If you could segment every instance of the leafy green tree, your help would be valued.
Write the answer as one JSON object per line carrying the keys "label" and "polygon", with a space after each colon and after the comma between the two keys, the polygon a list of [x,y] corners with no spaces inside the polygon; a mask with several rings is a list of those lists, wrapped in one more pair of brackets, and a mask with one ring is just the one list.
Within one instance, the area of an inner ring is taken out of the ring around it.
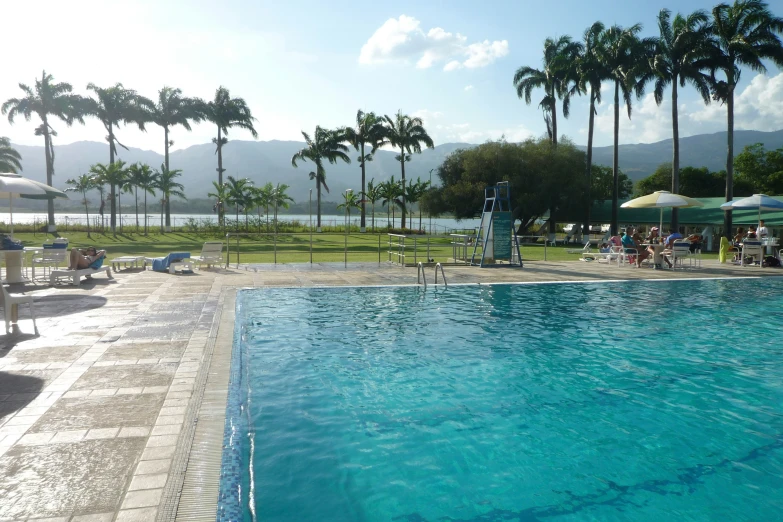
{"label": "leafy green tree", "polygon": [[563,100],[563,114],[567,118],[569,114],[570,95],[567,85],[569,80],[575,77],[575,67],[576,59],[582,49],[582,43],[572,41],[570,36],[565,35],[557,39],[547,38],[544,43],[543,69],[539,69],[523,66],[516,71],[513,81],[519,98],[524,98],[526,103],[530,106],[532,89],[543,88],[544,92],[544,97],[539,104],[545,115],[549,116],[551,120],[551,130],[547,119],[548,132],[552,141],[556,145],[558,140],[557,129],[557,113],[556,106],[558,97]]}
{"label": "leafy green tree", "polygon": [[[109,88],[101,88],[90,82],[86,88],[95,93],[96,98],[89,98],[84,101],[84,114],[97,118],[104,126],[107,132],[106,140],[109,144],[109,163],[114,164],[117,153],[117,145],[127,150],[129,149],[116,139],[116,131],[124,124],[136,124],[141,131],[145,130],[145,123],[149,121],[149,110],[153,105],[151,101],[139,95],[134,90],[126,89],[120,82]],[[113,233],[116,233],[117,209],[115,205],[118,201],[115,190],[118,185],[112,183],[110,198],[110,225]]]}
{"label": "leafy green tree", "polygon": [[658,191],[669,191],[672,184],[672,164],[668,162],[659,165],[651,175],[638,181],[635,190],[634,195],[637,197],[649,194]]}
{"label": "leafy green tree", "polygon": [[[647,68],[649,59],[656,44],[656,38],[639,39],[638,34],[642,28],[641,24],[636,24],[628,28],[615,25],[603,32],[598,56],[607,68],[610,78],[614,84],[614,141],[613,164],[614,190],[612,201],[611,234],[616,235],[618,231],[619,167],[619,121],[620,99],[621,93],[627,109],[627,114],[630,119],[632,108],[632,92],[636,91],[637,97],[644,93],[644,79],[650,77],[645,75],[648,71],[640,71],[640,67]],[[644,77],[641,82],[636,79],[639,75]]]}
{"label": "leafy green tree", "polygon": [[374,177],[367,185],[367,189],[365,195],[365,199],[371,203],[372,215],[372,230],[374,231],[375,227],[374,222],[374,204],[382,198],[381,189],[383,185],[374,185]]}
{"label": "leafy green tree", "polygon": [[160,190],[162,195],[161,204],[161,233],[164,233],[163,215],[165,210],[170,208],[169,201],[172,196],[187,199],[184,193],[184,186],[175,180],[182,175],[182,170],[178,169],[171,170],[166,168],[165,164],[161,164],[160,170],[156,171],[155,175],[157,179],[157,183],[155,189]]}
{"label": "leafy green tree", "polygon": [[15,150],[11,144],[10,140],[6,137],[0,137],[0,172],[11,173],[17,173],[22,171],[21,159],[22,158],[18,151]]}
{"label": "leafy green tree", "polygon": [[771,195],[783,195],[783,147],[776,150],[766,150],[761,142],[745,147],[742,153],[738,154],[733,162],[737,172],[737,181],[741,180],[751,184],[756,192]]}
{"label": "leafy green tree", "polygon": [[88,203],[89,203],[86,194],[90,190],[95,189],[94,178],[88,174],[83,174],[76,178],[69,179],[65,182],[71,186],[65,189],[66,192],[72,191],[81,193],[83,197],[82,202],[85,208],[87,225],[87,237],[91,238]]}
{"label": "leafy green tree", "polygon": [[[169,169],[169,149],[175,142],[169,138],[171,128],[178,125],[184,127],[187,131],[191,131],[190,121],[199,122],[205,119],[206,105],[201,99],[183,97],[181,89],[164,86],[159,92],[157,102],[150,109],[150,121],[164,128],[164,165]],[[165,224],[170,227],[170,221]]]}
{"label": "leafy green tree", "polygon": [[[394,180],[394,175],[388,180],[380,185],[380,189],[382,206],[387,206],[387,224],[390,223],[389,228],[394,228],[395,212],[394,214],[395,207],[403,208],[405,204],[402,198],[404,192],[400,184]],[[389,221],[390,210],[391,212],[391,221]]]}
{"label": "leafy green tree", "polygon": [[[612,199],[614,181],[614,173],[611,167],[599,165],[593,165],[592,175],[594,188],[591,201],[601,202]],[[631,195],[633,191],[633,181],[623,172],[619,170],[618,197],[621,199],[628,199]]]}
{"label": "leafy green tree", "polygon": [[[410,179],[405,188],[405,195],[406,203],[412,205],[418,203],[430,187],[429,181],[422,181],[419,176],[415,183]],[[421,209],[419,209],[419,230],[421,230],[421,221],[422,217],[421,213]]]}
{"label": "leafy green tree", "polygon": [[[400,109],[393,119],[388,115],[384,117],[386,128],[384,136],[384,142],[400,149],[400,154],[396,158],[401,164],[401,180],[403,187],[405,184],[405,163],[410,161],[412,153],[420,154],[422,144],[429,148],[434,148],[433,141],[426,131],[420,118],[404,115]],[[401,203],[401,228],[405,230],[406,210],[405,196],[403,192]]]}
{"label": "leafy green tree", "polygon": [[[713,99],[726,104],[728,137],[726,169],[726,201],[732,200],[734,196],[734,99],[735,90],[740,78],[740,67],[747,67],[755,71],[766,72],[765,59],[771,60],[779,67],[783,67],[783,46],[778,36],[783,30],[783,18],[777,17],[770,12],[766,3],[759,0],[737,0],[731,5],[722,2],[712,9],[712,22],[713,28],[712,51],[713,71],[721,70],[725,76],[725,81],[718,81],[713,77]],[[732,232],[732,211],[727,211],[724,215],[724,236],[730,239]]]}
{"label": "leafy green tree", "polygon": [[589,236],[592,182],[592,162],[594,125],[594,117],[597,112],[595,106],[601,103],[601,83],[609,78],[608,71],[599,57],[602,51],[599,47],[603,41],[602,34],[606,27],[600,22],[596,22],[585,31],[582,46],[576,58],[576,79],[572,91],[589,95],[588,137],[586,155],[586,189],[587,193],[585,209],[584,234]]}
{"label": "leafy green tree", "polygon": [[110,204],[112,211],[112,217],[110,224],[112,234],[116,237],[116,213],[115,198],[118,198],[117,187],[123,186],[127,177],[127,170],[124,161],[118,160],[107,165],[99,163],[92,165],[89,172],[96,177],[96,183],[101,185],[108,184],[110,188]]}
{"label": "leafy green tree", "polygon": [[[34,89],[22,83],[17,84],[24,94],[23,98],[11,98],[4,102],[0,110],[3,115],[7,115],[9,123],[13,125],[16,115],[21,115],[29,122],[34,113],[41,119],[41,125],[35,128],[35,136],[44,136],[44,142],[47,184],[51,186],[53,182],[54,168],[54,150],[52,137],[58,135],[50,123],[50,118],[58,118],[71,126],[75,120],[83,124],[84,99],[80,96],[72,94],[72,86],[67,83],[55,83],[53,76],[43,71],[41,79],[36,79]],[[55,230],[54,213],[54,200],[48,199],[48,223],[50,232]]]}
{"label": "leafy green tree", "polygon": [[147,194],[155,196],[155,189],[159,184],[158,173],[145,164],[143,164],[139,167],[137,163],[137,169],[133,172],[134,182],[138,188],[142,189],[144,197],[143,209],[144,211],[144,235],[148,236],[147,201]]}
{"label": "leafy green tree", "polygon": [[[375,152],[382,141],[386,130],[383,124],[383,119],[379,117],[373,112],[366,113],[359,109],[356,118],[356,126],[353,128],[345,128],[345,138],[360,154],[359,160],[361,171],[361,218],[360,227],[363,232],[366,226],[366,208],[365,204],[366,198],[365,184],[366,174],[365,170],[366,162],[371,161]],[[371,147],[371,151],[366,154],[365,147],[367,146]]]}
{"label": "leafy green tree", "polygon": [[328,194],[329,189],[326,183],[324,160],[334,165],[339,159],[350,164],[350,159],[347,154],[348,147],[342,143],[346,139],[342,130],[333,131],[317,126],[312,139],[306,132],[302,131],[306,146],[292,156],[292,165],[297,168],[297,160],[314,162],[317,171],[310,172],[310,179],[316,181],[317,203],[317,231],[321,231],[321,187],[323,186]]}
{"label": "leafy green tree", "polygon": [[226,184],[227,188],[227,201],[234,205],[236,213],[236,230],[239,231],[239,216],[240,208],[245,209],[247,205],[246,204],[250,198],[250,192],[253,182],[247,178],[237,179],[232,176],[228,176]]}
{"label": "leafy green tree", "polygon": [[[249,131],[255,139],[258,135],[253,123],[255,120],[249,107],[243,98],[231,98],[229,90],[221,86],[216,91],[214,99],[206,104],[204,114],[206,118],[217,126],[217,137],[211,141],[215,144],[218,158],[218,184],[223,185],[223,158],[222,154],[223,148],[228,142],[227,136],[230,128],[241,128]],[[224,218],[223,206],[218,208],[219,220],[223,224]]]}
{"label": "leafy green tree", "polygon": [[137,230],[140,226],[139,219],[138,190],[145,179],[152,175],[152,170],[147,164],[136,163],[128,167],[128,171],[127,186],[132,194],[134,195],[135,203],[136,226]]}
{"label": "leafy green tree", "polygon": [[[671,21],[671,12],[667,9],[662,9],[658,16],[658,24],[660,35],[652,64],[652,68],[655,75],[654,99],[658,105],[662,103],[666,86],[671,85],[671,98],[673,149],[671,185],[669,190],[673,193],[680,193],[680,156],[678,114],[679,103],[678,98],[678,87],[684,87],[689,82],[696,90],[706,104],[710,104],[709,77],[705,72],[708,68],[711,51],[709,46],[711,27],[708,23],[708,14],[702,10],[695,11],[686,17],[678,14]],[[671,230],[679,230],[679,209],[673,208],[671,216]]]}
{"label": "leafy green tree", "polygon": [[[265,211],[267,219],[267,224],[266,229],[268,234],[269,230],[269,207],[273,202],[273,196],[272,194],[275,189],[275,187],[270,181],[262,187],[252,187],[253,203],[257,209],[259,221],[260,223],[261,213],[261,208],[265,206]],[[259,232],[260,230],[260,224],[259,226]]]}

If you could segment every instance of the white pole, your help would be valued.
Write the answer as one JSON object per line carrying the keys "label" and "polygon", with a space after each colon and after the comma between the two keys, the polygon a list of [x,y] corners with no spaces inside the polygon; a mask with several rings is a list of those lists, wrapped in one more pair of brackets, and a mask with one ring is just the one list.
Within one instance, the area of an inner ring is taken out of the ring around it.
{"label": "white pole", "polygon": [[13,194],[9,193],[9,199],[10,219],[10,234],[13,239],[13,207],[12,202],[13,198]]}

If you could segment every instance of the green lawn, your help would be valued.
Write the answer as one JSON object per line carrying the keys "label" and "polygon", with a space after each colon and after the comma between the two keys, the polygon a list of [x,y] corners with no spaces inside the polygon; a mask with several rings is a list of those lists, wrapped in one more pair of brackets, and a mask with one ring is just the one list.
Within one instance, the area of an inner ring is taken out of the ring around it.
{"label": "green lawn", "polygon": [[[125,255],[135,255],[151,257],[164,256],[171,252],[181,251],[190,252],[194,256],[199,254],[204,241],[226,240],[224,238],[189,232],[153,233],[146,237],[140,234],[119,234],[115,237],[110,234],[93,233],[91,239],[83,232],[68,232],[61,235],[69,239],[71,247],[85,247],[91,245],[107,250],[109,259]],[[240,263],[272,263],[276,261],[280,263],[305,263],[310,261],[310,234],[279,234],[276,243],[273,235],[239,237],[238,249]],[[348,235],[348,262],[379,262],[385,262],[390,259],[388,251],[399,252],[401,248],[394,246],[390,247],[387,234],[353,233]],[[436,236],[410,236],[405,239],[406,262],[425,261],[429,257],[438,262],[446,262],[454,256],[450,237]],[[312,262],[343,262],[346,237],[342,234],[328,233],[313,233],[312,238]],[[546,249],[546,259],[552,261],[577,261],[580,255],[566,253],[566,246],[550,247]],[[55,238],[50,234],[19,233],[14,236],[28,246],[37,246]],[[521,252],[524,260],[544,260],[544,245],[522,245]],[[237,237],[230,237],[231,264],[236,263]],[[706,253],[704,259],[717,259],[717,253]],[[467,247],[468,256],[472,255],[472,247]],[[397,261],[397,255],[391,255],[392,260]],[[416,246],[414,257],[414,239]]]}

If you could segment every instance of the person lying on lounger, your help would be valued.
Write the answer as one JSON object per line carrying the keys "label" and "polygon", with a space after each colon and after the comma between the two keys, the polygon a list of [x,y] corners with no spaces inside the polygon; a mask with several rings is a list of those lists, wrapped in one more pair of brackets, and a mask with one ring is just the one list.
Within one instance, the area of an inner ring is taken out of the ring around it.
{"label": "person lying on lounger", "polygon": [[71,250],[68,270],[86,269],[104,257],[106,253],[105,250],[98,250],[94,247],[89,247],[86,249],[82,249],[74,248]]}

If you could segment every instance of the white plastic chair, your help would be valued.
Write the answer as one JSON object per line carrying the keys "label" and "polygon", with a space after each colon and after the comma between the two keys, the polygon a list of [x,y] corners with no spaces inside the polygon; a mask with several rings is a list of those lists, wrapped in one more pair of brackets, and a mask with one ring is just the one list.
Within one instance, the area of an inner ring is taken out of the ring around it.
{"label": "white plastic chair", "polygon": [[693,267],[690,249],[690,242],[684,241],[682,242],[675,242],[673,243],[669,254],[671,258],[672,268],[676,268],[678,263],[679,263],[682,268],[685,268],[684,263],[685,259],[687,258],[689,262],[689,267]]}
{"label": "white plastic chair", "polygon": [[751,241],[745,240],[742,245],[740,262],[741,260],[741,266],[747,266],[746,261],[747,257],[751,257],[754,261],[748,264],[755,264],[755,259],[757,256],[759,262],[758,266],[761,267],[764,256],[764,250],[760,241]]}
{"label": "white plastic chair", "polygon": [[223,249],[223,243],[218,241],[213,241],[209,242],[205,242],[202,248],[201,254],[197,257],[191,258],[191,260],[197,262],[200,269],[202,264],[206,264],[208,268],[212,265],[222,265],[223,261],[223,257],[222,253]]}
{"label": "white plastic chair", "polygon": [[35,271],[36,265],[44,267],[44,277],[46,277],[46,267],[49,267],[49,273],[51,273],[52,267],[57,268],[64,262],[69,252],[65,249],[44,249],[42,255],[39,257],[33,257],[31,265],[32,267],[32,278],[34,282],[36,278]]}
{"label": "white plastic chair", "polygon": [[29,304],[30,308],[30,313],[33,323],[35,335],[39,334],[35,320],[33,305],[33,297],[28,295],[15,295],[9,294],[7,290],[8,285],[3,284],[2,288],[3,304],[5,316],[6,334],[10,334],[10,326],[12,322],[18,323],[18,304]]}

